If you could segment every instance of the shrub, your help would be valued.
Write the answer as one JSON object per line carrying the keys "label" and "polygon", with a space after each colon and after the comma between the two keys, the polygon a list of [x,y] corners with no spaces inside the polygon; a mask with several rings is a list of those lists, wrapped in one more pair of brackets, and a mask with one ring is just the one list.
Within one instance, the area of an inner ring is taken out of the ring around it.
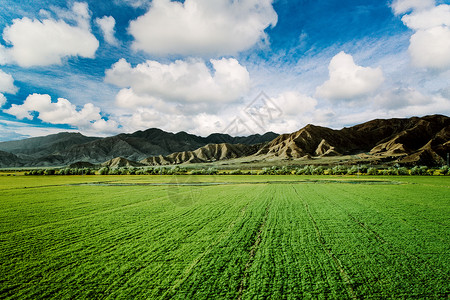
{"label": "shrub", "polygon": [[209,168],[208,168],[206,172],[208,175],[216,175],[218,172],[219,171],[215,168],[211,168],[213,167]]}
{"label": "shrub", "polygon": [[315,167],[312,171],[312,174],[315,175],[323,175],[325,170],[322,166],[317,166],[319,167]]}
{"label": "shrub", "polygon": [[405,167],[401,167],[397,169],[397,175],[409,175],[409,170]]}
{"label": "shrub", "polygon": [[191,171],[191,175],[205,175],[207,174],[207,170],[205,169],[196,169],[198,170],[193,170]]}
{"label": "shrub", "polygon": [[428,170],[429,171],[428,167],[424,166],[421,166],[420,168],[420,172],[421,174],[419,175],[429,175],[429,174]]}
{"label": "shrub", "polygon": [[336,166],[331,169],[332,173],[330,174],[335,175],[343,175],[347,173],[347,168],[344,166],[338,165]]}
{"label": "shrub", "polygon": [[397,175],[397,170],[395,168],[391,167],[387,169],[384,175]]}
{"label": "shrub", "polygon": [[118,169],[118,175],[127,175],[128,173],[128,169],[124,167],[122,167]]}
{"label": "shrub", "polygon": [[378,170],[375,168],[371,167],[367,169],[367,174],[370,175],[378,175]]}
{"label": "shrub", "polygon": [[55,170],[53,169],[48,169],[44,170],[44,175],[55,175]]}
{"label": "shrub", "polygon": [[108,175],[109,173],[109,168],[107,167],[102,167],[101,169],[100,167],[99,174],[102,175]]}
{"label": "shrub", "polygon": [[368,171],[369,167],[366,165],[360,165],[359,168],[359,172],[363,174],[366,174]]}
{"label": "shrub", "polygon": [[353,167],[347,169],[347,174],[350,175],[354,175],[358,173],[358,167],[356,165],[352,166]]}

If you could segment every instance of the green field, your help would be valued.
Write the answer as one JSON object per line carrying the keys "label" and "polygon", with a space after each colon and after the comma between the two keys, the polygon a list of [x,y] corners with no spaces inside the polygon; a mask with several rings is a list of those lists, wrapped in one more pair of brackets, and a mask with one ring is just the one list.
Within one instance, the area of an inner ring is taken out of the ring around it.
{"label": "green field", "polygon": [[450,177],[376,177],[292,176],[9,176],[0,176],[0,299],[167,299],[171,298],[186,299],[315,299],[448,298],[450,293]]}

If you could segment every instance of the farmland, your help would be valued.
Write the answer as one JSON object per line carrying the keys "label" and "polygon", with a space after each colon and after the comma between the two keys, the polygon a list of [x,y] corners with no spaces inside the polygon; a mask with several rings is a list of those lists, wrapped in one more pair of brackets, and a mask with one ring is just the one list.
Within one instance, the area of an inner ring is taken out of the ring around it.
{"label": "farmland", "polygon": [[44,298],[67,299],[96,298],[187,299],[320,298],[356,299],[367,298],[446,298],[450,293],[450,177],[289,176],[109,176],[0,176],[0,299],[33,299]]}

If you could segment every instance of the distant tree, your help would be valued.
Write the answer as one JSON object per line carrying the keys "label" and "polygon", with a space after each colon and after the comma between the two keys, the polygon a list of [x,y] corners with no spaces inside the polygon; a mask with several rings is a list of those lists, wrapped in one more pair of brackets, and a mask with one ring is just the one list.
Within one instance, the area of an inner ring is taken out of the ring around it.
{"label": "distant tree", "polygon": [[145,175],[145,171],[141,168],[138,169],[138,171],[137,169],[135,174],[138,175]]}
{"label": "distant tree", "polygon": [[378,175],[378,170],[376,168],[372,167],[371,167],[367,169],[367,174],[370,175]]}
{"label": "distant tree", "polygon": [[47,169],[44,171],[44,175],[55,175],[55,170],[53,169]]}
{"label": "distant tree", "polygon": [[323,175],[325,170],[324,167],[320,166],[315,167],[312,171],[312,174],[315,175]]}
{"label": "distant tree", "polygon": [[363,174],[366,174],[369,168],[367,165],[360,165],[359,168],[359,172]]}
{"label": "distant tree", "polygon": [[386,174],[384,175],[397,175],[397,169],[393,167],[389,167],[386,171]]}
{"label": "distant tree", "polygon": [[132,168],[131,166],[128,170],[128,174],[132,175],[136,175],[137,168],[132,166]]}
{"label": "distant tree", "polygon": [[397,170],[397,175],[409,175],[409,170],[405,167],[399,167]]}
{"label": "distant tree", "polygon": [[216,168],[211,167],[207,169],[207,174],[210,175],[216,175],[218,172],[217,168]]}
{"label": "distant tree", "polygon": [[128,173],[128,169],[124,167],[122,167],[118,169],[118,175],[127,175]]}
{"label": "distant tree", "polygon": [[332,168],[332,174],[335,175],[343,175],[347,173],[347,167],[340,165],[338,165]]}
{"label": "distant tree", "polygon": [[347,169],[347,174],[350,175],[354,175],[358,173],[358,166],[355,165],[353,166],[352,167]]}
{"label": "distant tree", "polygon": [[428,167],[424,166],[420,166],[420,175],[429,175],[429,171],[428,173],[429,170]]}
{"label": "distant tree", "polygon": [[242,175],[242,171],[239,169],[235,170],[234,170],[230,172],[230,175]]}
{"label": "distant tree", "polygon": [[109,168],[107,167],[102,167],[101,169],[100,167],[99,174],[102,175],[108,175],[109,173]]}

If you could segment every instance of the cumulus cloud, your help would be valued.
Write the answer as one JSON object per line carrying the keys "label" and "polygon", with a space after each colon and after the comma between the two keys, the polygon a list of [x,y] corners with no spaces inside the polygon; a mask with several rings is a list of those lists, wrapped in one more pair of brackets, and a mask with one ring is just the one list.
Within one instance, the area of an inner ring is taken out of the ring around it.
{"label": "cumulus cloud", "polygon": [[14,84],[14,80],[12,76],[11,75],[6,73],[1,70],[0,71],[0,92],[3,93],[13,94],[17,93],[18,89]]}
{"label": "cumulus cloud", "polygon": [[[296,91],[289,91],[281,93],[270,99],[271,104],[278,106],[284,111],[280,114],[276,113],[266,119],[263,127],[247,114],[246,109],[254,103],[235,103],[223,107],[219,110],[189,109],[193,105],[182,106],[172,103],[166,103],[165,107],[160,106],[156,101],[150,106],[143,107],[139,105],[141,100],[129,90],[123,89],[119,94],[123,93],[124,101],[137,101],[135,109],[127,113],[122,114],[119,119],[124,131],[130,132],[155,127],[174,132],[182,130],[192,133],[205,136],[215,132],[227,133],[231,135],[245,135],[270,131],[282,133],[295,131],[309,123],[322,123],[322,118],[330,112],[315,108],[318,104],[315,99],[304,95]],[[258,108],[260,104],[255,104]]]}
{"label": "cumulus cloud", "polygon": [[47,123],[56,124],[66,124],[79,127],[84,129],[89,128],[103,128],[107,126],[111,128],[117,128],[117,123],[111,120],[105,121],[100,114],[100,108],[97,107],[90,103],[85,104],[80,110],[68,100],[63,98],[58,98],[56,102],[51,102],[51,98],[50,95],[44,94],[33,94],[28,96],[22,105],[13,104],[10,109],[4,110],[5,113],[13,115],[19,119],[27,119],[32,120],[37,113],[37,118]]}
{"label": "cumulus cloud", "polygon": [[317,104],[317,100],[311,97],[307,96],[295,91],[291,91],[282,93],[273,99],[273,101],[276,105],[282,109],[284,114],[289,115],[299,115],[305,113],[313,113],[315,109]]}
{"label": "cumulus cloud", "polygon": [[11,47],[0,49],[0,62],[16,63],[22,67],[43,66],[55,64],[61,64],[64,57],[77,56],[93,58],[99,45],[98,41],[90,30],[90,14],[86,3],[81,3],[75,2],[72,7],[72,10],[67,12],[61,11],[58,15],[74,20],[77,24],[74,26],[67,23],[63,19],[57,20],[49,18],[42,20],[25,18],[13,20],[13,24],[5,28],[3,32],[3,38]]}
{"label": "cumulus cloud", "polygon": [[417,67],[421,67],[433,69],[446,69],[450,68],[450,28],[448,27],[439,26],[425,30],[420,30],[411,36],[409,50],[413,62]]}
{"label": "cumulus cloud", "polygon": [[[405,25],[416,32],[411,36],[410,41],[409,51],[412,61],[415,66],[420,67],[440,70],[444,70],[450,68],[450,5],[443,4],[438,6],[434,6],[434,0],[425,6],[417,6],[411,7],[412,13],[403,16],[402,20]],[[400,12],[407,12],[407,10],[396,10],[395,5],[393,8],[395,13]]]}
{"label": "cumulus cloud", "polygon": [[111,16],[105,16],[101,18],[97,18],[95,21],[102,31],[104,38],[105,41],[109,44],[114,45],[118,45],[119,43],[117,39],[115,37],[115,28],[114,30],[115,24],[115,19]]}
{"label": "cumulus cloud", "polygon": [[[121,106],[132,106],[138,103],[145,107],[145,101],[154,99],[158,99],[166,101],[185,103],[207,102],[211,103],[220,102],[232,102],[237,100],[241,97],[249,90],[250,84],[249,74],[246,68],[239,64],[237,60],[232,58],[228,59],[224,58],[220,60],[210,60],[214,72],[212,73],[204,61],[195,59],[183,60],[178,60],[172,63],[167,64],[163,64],[156,61],[147,61],[133,68],[124,58],[113,65],[111,69],[107,70],[105,80],[119,87],[132,89],[132,93],[141,98],[136,98],[131,101],[118,101]],[[128,93],[124,90],[123,94]],[[131,95],[129,90],[128,95]]]}
{"label": "cumulus cloud", "polygon": [[164,0],[154,0],[146,14],[129,23],[129,31],[135,40],[132,45],[135,50],[142,50],[150,54],[163,55],[175,54],[188,55],[231,55],[248,49],[257,43],[266,40],[267,36],[264,31],[267,27],[277,25],[277,15],[272,6],[272,0],[244,0],[240,1],[218,0],[214,1],[206,0],[187,0],[183,2]]}
{"label": "cumulus cloud", "polygon": [[363,96],[364,96],[373,92],[384,82],[384,77],[381,68],[376,68],[364,67],[356,65],[352,56],[343,52],[341,52],[333,57],[329,65],[329,79],[323,84],[316,89],[316,96],[328,99],[339,100],[349,100]]}
{"label": "cumulus cloud", "polygon": [[397,15],[406,13],[412,10],[420,9],[424,9],[433,7],[435,4],[435,0],[394,0],[391,6],[395,14]]}

